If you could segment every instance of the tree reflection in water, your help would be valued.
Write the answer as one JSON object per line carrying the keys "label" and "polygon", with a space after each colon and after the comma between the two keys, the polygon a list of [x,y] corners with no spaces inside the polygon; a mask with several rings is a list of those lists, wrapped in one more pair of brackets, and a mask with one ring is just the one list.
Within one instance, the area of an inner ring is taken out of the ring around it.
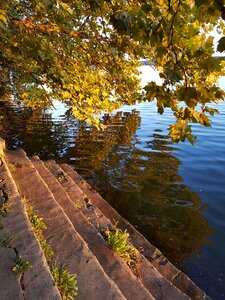
{"label": "tree reflection in water", "polygon": [[203,245],[207,244],[209,235],[213,232],[202,212],[205,207],[196,193],[191,191],[189,187],[183,184],[179,172],[180,160],[172,153],[175,149],[167,136],[157,129],[145,139],[138,135],[141,119],[138,111],[126,112],[118,112],[113,115],[106,115],[101,119],[107,127],[104,131],[98,132],[95,128],[88,126],[83,122],[77,122],[68,110],[55,119],[51,112],[32,112],[26,108],[20,109],[14,106],[0,105],[0,112],[4,117],[0,124],[1,128],[1,135],[11,147],[23,147],[29,155],[38,154],[43,159],[53,158],[57,161],[71,164],[90,181],[115,208],[134,225],[155,245],[174,262],[182,262],[189,258],[193,253],[200,252]]}
{"label": "tree reflection in water", "polygon": [[168,137],[161,135],[158,132],[153,135],[153,140],[144,144],[140,150],[138,138],[128,148],[120,144],[114,145],[113,150],[107,157],[107,165],[96,172],[95,177],[99,181],[94,183],[102,193],[105,198],[124,216],[144,234],[149,241],[156,245],[174,262],[178,263],[187,259],[195,252],[200,252],[202,246],[208,242],[208,237],[212,232],[206,219],[202,213],[205,207],[196,193],[191,191],[190,188],[182,183],[182,178],[178,175],[180,162],[171,152],[173,148]]}

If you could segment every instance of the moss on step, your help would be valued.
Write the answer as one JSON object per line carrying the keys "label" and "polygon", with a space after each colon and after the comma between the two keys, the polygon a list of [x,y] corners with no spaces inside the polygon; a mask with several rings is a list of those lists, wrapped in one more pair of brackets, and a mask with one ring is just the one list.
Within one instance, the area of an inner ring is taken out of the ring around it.
{"label": "moss on step", "polygon": [[25,200],[25,205],[28,216],[30,223],[39,242],[43,250],[48,264],[56,285],[57,285],[59,291],[63,299],[67,300],[72,300],[77,295],[78,289],[77,285],[76,274],[70,274],[68,270],[61,265],[59,267],[55,259],[55,255],[51,247],[47,242],[44,236],[43,231],[47,228],[42,218],[39,217],[37,212],[33,210],[33,209]]}

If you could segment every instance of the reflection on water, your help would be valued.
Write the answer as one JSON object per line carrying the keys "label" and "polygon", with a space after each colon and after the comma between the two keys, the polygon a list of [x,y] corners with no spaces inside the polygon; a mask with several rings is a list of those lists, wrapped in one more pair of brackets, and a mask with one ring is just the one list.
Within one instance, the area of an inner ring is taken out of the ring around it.
{"label": "reflection on water", "polygon": [[[43,160],[53,158],[57,161],[68,163],[77,169],[111,204],[139,230],[169,258],[180,266],[191,258],[201,254],[202,249],[208,244],[213,232],[204,213],[207,207],[196,192],[184,183],[179,171],[182,162],[175,153],[181,152],[178,146],[172,145],[165,129],[169,124],[165,112],[165,119],[159,121],[151,111],[151,106],[143,105],[140,110],[132,109],[117,112],[112,115],[106,115],[102,117],[102,122],[108,126],[104,131],[100,132],[84,123],[74,120],[69,109],[62,108],[57,116],[53,111],[39,112],[32,112],[28,109],[5,105],[0,102],[0,114],[5,117],[0,122],[1,137],[6,140],[8,146],[13,148],[22,147],[29,155],[38,154]],[[152,127],[142,118],[145,114]],[[205,288],[203,282],[199,281],[199,285]]]}
{"label": "reflection on water", "polygon": [[[211,232],[207,221],[201,213],[204,207],[196,193],[190,191],[189,187],[181,183],[182,179],[178,174],[178,170],[180,161],[169,152],[144,152],[132,147],[117,155],[117,151],[113,153],[109,154],[107,168],[101,170],[96,174],[99,181],[99,187],[106,199],[111,202],[113,206],[133,224],[154,244],[164,251],[165,254],[175,262],[180,262],[190,257],[193,252],[200,251],[201,248],[207,241],[208,236]],[[160,149],[165,149],[168,142],[162,135],[154,144],[158,144]],[[107,183],[102,187],[101,182]]]}
{"label": "reflection on water", "polygon": [[107,167],[108,155],[115,151],[115,145],[120,145],[121,149],[126,148],[132,147],[133,141],[133,136],[135,132],[138,128],[140,124],[140,117],[137,111],[133,110],[133,111],[129,113],[124,112],[117,112],[113,117],[108,115],[103,116],[102,122],[108,127],[102,132],[98,132],[95,128],[91,127],[86,127],[84,126],[80,127],[75,137],[73,146],[70,146],[66,155],[67,159],[74,158],[75,160],[74,167],[79,171],[89,170],[96,171],[101,169]]}
{"label": "reflection on water", "polygon": [[97,188],[114,207],[133,224],[153,243],[158,246],[173,261],[180,262],[190,257],[194,251],[199,251],[211,233],[208,223],[202,214],[204,207],[196,193],[190,191],[190,188],[182,183],[182,179],[178,174],[180,162],[171,152],[175,149],[171,144],[169,138],[159,129],[155,129],[153,135],[143,143],[136,134],[141,122],[140,114],[136,109],[129,112],[117,112],[116,114],[103,116],[103,123],[108,127],[102,132],[98,132],[95,128],[88,126],[81,122],[75,122],[69,110],[57,120],[52,119],[51,113],[32,112],[25,108],[18,110],[15,106],[1,106],[4,117],[2,124],[2,137],[6,139],[9,146],[14,147],[22,147],[30,154],[39,154],[41,158],[46,159],[54,157],[57,161],[70,163]]}

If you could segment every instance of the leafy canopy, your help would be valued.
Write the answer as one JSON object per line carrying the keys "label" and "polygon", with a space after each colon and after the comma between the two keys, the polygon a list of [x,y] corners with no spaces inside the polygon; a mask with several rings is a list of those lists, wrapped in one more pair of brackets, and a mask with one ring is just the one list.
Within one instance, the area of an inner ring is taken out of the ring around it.
{"label": "leafy canopy", "polygon": [[[0,2],[0,98],[21,101],[33,108],[51,106],[54,99],[59,99],[71,106],[76,117],[99,126],[98,114],[103,111],[110,112],[124,104],[133,104],[137,101],[156,101],[159,113],[163,113],[165,107],[170,107],[176,118],[176,123],[170,126],[170,134],[174,141],[188,139],[193,143],[190,122],[197,122],[206,126],[210,126],[209,116],[217,112],[213,104],[224,98],[225,94],[217,85],[218,77],[224,74],[224,60],[213,58],[213,38],[210,31],[215,30],[219,33],[225,33],[224,24],[225,12],[223,0],[155,0],[151,1],[115,0],[40,0],[6,0]],[[149,60],[160,73],[162,85],[151,82],[141,91],[137,68],[140,58]],[[218,51],[225,51],[225,36],[218,43]]]}

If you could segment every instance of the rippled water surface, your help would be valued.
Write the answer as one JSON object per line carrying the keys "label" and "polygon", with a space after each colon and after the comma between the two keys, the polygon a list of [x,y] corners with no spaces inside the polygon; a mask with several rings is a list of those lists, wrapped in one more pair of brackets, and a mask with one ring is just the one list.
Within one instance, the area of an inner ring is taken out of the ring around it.
{"label": "rippled water surface", "polygon": [[[22,147],[29,155],[37,154],[43,159],[53,158],[59,162],[67,162],[75,168],[92,183],[114,207],[136,227],[172,261],[183,270],[202,288],[214,299],[225,299],[225,125],[225,104],[219,103],[221,114],[213,119],[212,128],[204,128],[198,125],[193,125],[194,132],[198,138],[194,147],[188,143],[172,144],[168,136],[167,126],[174,120],[168,109],[162,116],[157,114],[154,104],[142,103],[132,107],[125,107],[111,115],[103,115],[103,122],[108,125],[106,130],[99,132],[83,123],[75,121],[70,111],[58,103],[56,111],[47,111],[43,113],[32,112],[28,109],[5,105],[0,102],[0,114],[5,116],[0,122],[1,137],[7,140],[7,145],[13,148]],[[225,89],[225,78],[222,78],[220,83]]]}

